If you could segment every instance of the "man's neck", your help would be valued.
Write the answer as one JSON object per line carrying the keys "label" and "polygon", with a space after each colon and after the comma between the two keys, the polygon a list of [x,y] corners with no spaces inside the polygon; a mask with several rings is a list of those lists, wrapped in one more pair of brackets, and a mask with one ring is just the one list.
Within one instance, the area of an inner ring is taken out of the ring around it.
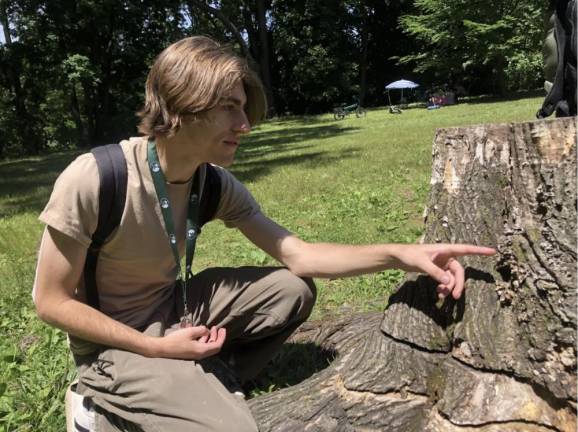
{"label": "man's neck", "polygon": [[180,141],[178,136],[174,136],[170,138],[156,137],[155,142],[160,164],[165,177],[166,181],[170,183],[184,183],[190,180],[202,162],[197,160],[190,154],[190,150],[184,145]]}

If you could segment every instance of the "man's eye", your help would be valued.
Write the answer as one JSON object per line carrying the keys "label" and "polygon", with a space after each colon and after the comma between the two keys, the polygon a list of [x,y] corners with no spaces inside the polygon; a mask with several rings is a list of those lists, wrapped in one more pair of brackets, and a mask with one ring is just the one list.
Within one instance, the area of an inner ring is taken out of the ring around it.
{"label": "man's eye", "polygon": [[232,104],[224,104],[223,107],[226,111],[231,111],[235,109],[235,106]]}

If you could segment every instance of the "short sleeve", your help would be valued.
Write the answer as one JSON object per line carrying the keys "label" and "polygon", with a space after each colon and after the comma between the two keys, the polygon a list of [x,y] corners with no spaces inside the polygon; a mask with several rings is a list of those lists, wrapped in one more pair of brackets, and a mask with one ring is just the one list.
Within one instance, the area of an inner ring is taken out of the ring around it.
{"label": "short sleeve", "polygon": [[246,187],[240,182],[230,173],[221,167],[215,166],[221,178],[221,195],[219,204],[216,211],[215,218],[223,221],[228,228],[235,227],[244,220],[251,217],[260,212],[260,207]]}
{"label": "short sleeve", "polygon": [[80,156],[69,165],[59,176],[56,181],[48,203],[40,215],[39,220],[54,229],[74,239],[87,248],[90,246],[92,234],[96,229],[98,218],[99,176],[95,159],[91,153],[87,153]]}

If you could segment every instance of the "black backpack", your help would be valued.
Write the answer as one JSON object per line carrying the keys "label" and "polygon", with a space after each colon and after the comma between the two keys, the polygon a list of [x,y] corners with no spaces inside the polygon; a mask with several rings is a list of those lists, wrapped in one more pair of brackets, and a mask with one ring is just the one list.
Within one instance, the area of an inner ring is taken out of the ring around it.
{"label": "black backpack", "polygon": [[[126,200],[127,182],[128,178],[126,160],[120,144],[110,144],[103,146],[95,147],[91,151],[96,160],[100,179],[99,204],[99,211],[97,227],[91,238],[92,242],[88,249],[84,269],[84,280],[88,305],[100,310],[100,305],[96,281],[96,274],[98,258],[100,250],[105,241],[120,224]],[[200,218],[199,223],[201,227],[208,222],[213,219],[221,197],[221,184],[220,177],[216,169],[211,164],[206,164],[206,176],[201,197],[199,213]]]}
{"label": "black backpack", "polygon": [[577,77],[576,73],[577,63],[576,0],[557,0],[555,4],[554,19],[554,32],[556,52],[549,53],[557,59],[557,64],[553,84],[545,99],[542,108],[535,114],[539,118],[549,117],[555,110],[557,117],[575,116],[577,112]]}

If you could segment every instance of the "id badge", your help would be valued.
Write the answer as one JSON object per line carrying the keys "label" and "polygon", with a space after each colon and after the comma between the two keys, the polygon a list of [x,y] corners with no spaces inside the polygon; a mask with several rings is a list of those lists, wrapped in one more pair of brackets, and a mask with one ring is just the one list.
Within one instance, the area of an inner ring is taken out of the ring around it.
{"label": "id badge", "polygon": [[192,327],[192,321],[189,315],[186,292],[185,289],[185,282],[181,279],[177,279],[175,282],[175,289],[181,293],[183,297],[183,314],[180,320],[180,328]]}
{"label": "id badge", "polygon": [[183,315],[180,321],[179,327],[182,328],[192,327],[192,322],[190,318],[188,317],[188,313],[187,315]]}

